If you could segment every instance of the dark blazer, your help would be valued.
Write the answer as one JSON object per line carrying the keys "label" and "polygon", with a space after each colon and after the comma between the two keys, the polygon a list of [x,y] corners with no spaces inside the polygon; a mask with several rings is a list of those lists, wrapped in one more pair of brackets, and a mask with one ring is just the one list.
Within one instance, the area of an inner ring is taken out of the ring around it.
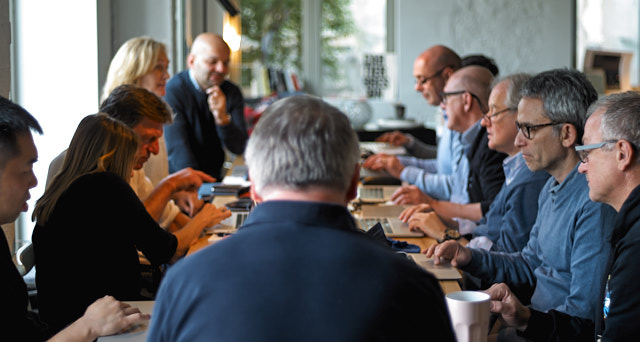
{"label": "dark blazer", "polygon": [[390,249],[356,230],[353,218],[343,206],[308,202],[268,201],[257,206],[237,233],[181,261],[169,270],[157,295],[148,339],[154,341],[406,341],[417,337],[436,341],[454,341],[452,330],[442,291],[434,277],[403,257],[393,253]]}
{"label": "dark blazer", "polygon": [[202,171],[220,180],[221,171],[225,158],[224,146],[233,153],[238,155],[243,153],[248,138],[244,114],[244,100],[240,89],[230,81],[225,81],[219,86],[226,97],[227,114],[231,115],[232,123],[223,127],[217,126],[207,103],[207,95],[192,83],[187,69],[171,78],[167,84],[165,100],[172,108],[174,112],[174,119],[172,123],[165,126],[165,139],[167,146],[170,172],[175,172],[187,167]]}
{"label": "dark blazer", "polygon": [[469,161],[469,178],[467,187],[470,203],[475,203],[480,202],[483,216],[488,211],[491,204],[499,192],[505,180],[502,162],[508,155],[490,149],[488,146],[488,138],[486,128],[482,127],[474,141],[471,148],[467,153]]}

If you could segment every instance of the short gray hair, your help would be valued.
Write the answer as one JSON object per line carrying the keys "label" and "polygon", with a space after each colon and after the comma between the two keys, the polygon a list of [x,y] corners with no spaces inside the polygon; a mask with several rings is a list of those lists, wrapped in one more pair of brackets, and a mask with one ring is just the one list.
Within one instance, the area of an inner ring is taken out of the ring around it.
{"label": "short gray hair", "polygon": [[502,82],[506,81],[508,82],[507,86],[505,104],[511,111],[517,112],[519,102],[522,97],[522,88],[525,82],[529,80],[532,76],[526,73],[515,73],[494,80],[492,88]]}
{"label": "short gray hair", "polygon": [[285,188],[293,190],[303,190],[310,186],[322,186],[339,191],[346,191],[354,174],[360,156],[358,139],[346,116],[336,108],[315,97],[301,95],[284,98],[270,105],[261,117],[250,138],[245,153],[245,159],[249,169],[250,176],[258,193],[264,195],[265,189],[272,187]]}
{"label": "short gray hair", "polygon": [[626,140],[632,144],[636,150],[640,145],[640,94],[636,92],[631,91],[623,93],[609,95],[600,99],[590,106],[587,115],[587,119],[598,110],[604,110],[601,119],[600,127],[604,140],[616,140],[621,139]]}
{"label": "short gray hair", "polygon": [[[577,142],[581,141],[588,107],[598,98],[597,92],[584,74],[578,71],[569,69],[554,69],[548,71],[542,72],[534,76],[525,83],[522,90],[522,96],[530,98],[540,99],[543,103],[545,115],[553,122],[560,122],[572,124],[576,128],[577,134]],[[558,126],[554,126],[554,133],[558,134],[559,130]]]}

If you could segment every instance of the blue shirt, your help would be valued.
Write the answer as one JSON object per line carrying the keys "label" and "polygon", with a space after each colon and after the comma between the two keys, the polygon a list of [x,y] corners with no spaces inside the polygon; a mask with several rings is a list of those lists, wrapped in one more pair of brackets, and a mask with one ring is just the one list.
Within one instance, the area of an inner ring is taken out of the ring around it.
{"label": "blue shirt", "polygon": [[538,214],[527,244],[521,252],[513,253],[490,252],[471,248],[472,261],[462,269],[491,282],[505,282],[512,288],[535,288],[531,297],[531,308],[545,312],[552,309],[582,318],[595,319],[594,312],[602,306],[598,296],[600,288],[600,278],[605,267],[610,248],[608,242],[615,216],[615,210],[606,204],[592,202],[589,198],[589,190],[585,175],[578,173],[576,166],[560,184],[551,176],[541,191],[538,203]]}
{"label": "blue shirt", "polygon": [[486,248],[494,251],[515,252],[521,251],[529,240],[529,234],[536,220],[538,209],[538,198],[541,190],[549,178],[549,174],[544,171],[533,172],[527,167],[521,152],[507,158],[502,162],[505,175],[505,181],[500,191],[479,225],[475,228],[474,237],[469,244],[475,247],[480,236],[489,240],[482,243]]}
{"label": "blue shirt", "polygon": [[[426,166],[420,159],[409,157],[398,157],[400,162],[405,166],[400,176],[401,180],[417,186],[421,191],[438,200],[446,200],[461,204],[465,204],[469,202],[468,194],[466,190],[469,173],[469,161],[464,154],[465,146],[469,147],[470,143],[476,138],[481,128],[479,121],[462,134],[452,131],[451,139],[451,163],[453,173],[449,175],[437,173],[430,173],[434,168],[427,169],[421,168]],[[440,157],[440,150],[438,154]]]}

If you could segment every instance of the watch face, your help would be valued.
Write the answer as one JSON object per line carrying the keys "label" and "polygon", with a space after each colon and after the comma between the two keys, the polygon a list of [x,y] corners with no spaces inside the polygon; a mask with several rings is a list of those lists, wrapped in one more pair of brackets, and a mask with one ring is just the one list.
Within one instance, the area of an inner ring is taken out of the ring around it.
{"label": "watch face", "polygon": [[458,230],[452,229],[447,229],[445,232],[446,237],[450,239],[459,239],[460,237],[460,233]]}

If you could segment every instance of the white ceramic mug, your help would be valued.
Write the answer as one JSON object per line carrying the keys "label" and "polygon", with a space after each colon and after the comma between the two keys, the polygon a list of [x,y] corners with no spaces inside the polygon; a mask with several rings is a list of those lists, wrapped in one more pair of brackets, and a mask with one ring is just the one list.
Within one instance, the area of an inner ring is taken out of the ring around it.
{"label": "white ceramic mug", "polygon": [[486,342],[487,340],[490,311],[490,296],[484,292],[474,291],[458,291],[446,295],[446,300],[455,334],[458,342]]}

